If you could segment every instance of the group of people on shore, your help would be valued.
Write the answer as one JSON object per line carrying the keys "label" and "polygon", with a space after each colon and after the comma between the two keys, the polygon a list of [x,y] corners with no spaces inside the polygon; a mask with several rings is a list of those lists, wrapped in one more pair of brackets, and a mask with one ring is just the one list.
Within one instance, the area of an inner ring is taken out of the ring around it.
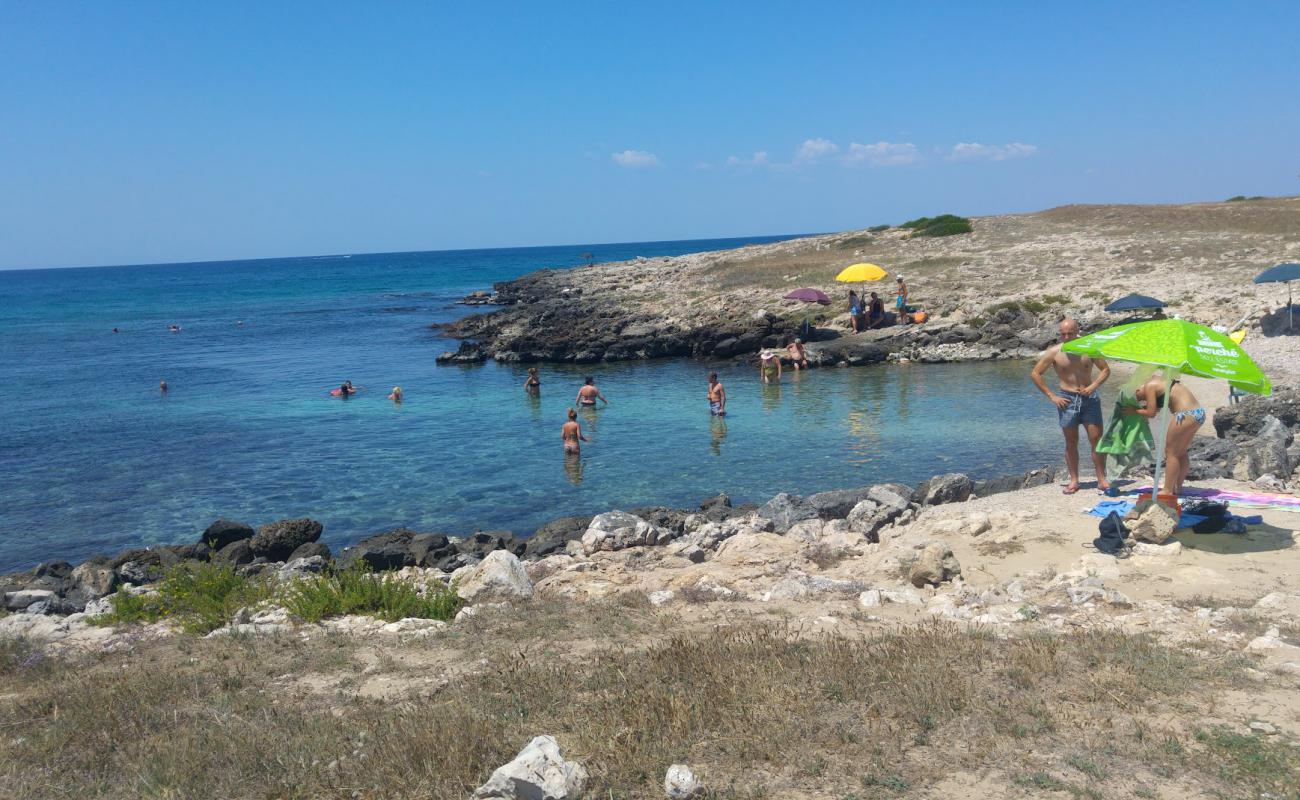
{"label": "group of people on shore", "polygon": [[[1032,382],[1055,405],[1065,442],[1066,463],[1070,478],[1063,491],[1068,495],[1079,490],[1079,428],[1083,427],[1088,438],[1099,491],[1110,493],[1111,485],[1107,478],[1106,454],[1098,449],[1103,437],[1104,418],[1098,391],[1112,373],[1104,359],[1065,352],[1061,345],[1080,337],[1079,325],[1067,317],[1059,324],[1059,341],[1042,353],[1030,373]],[[1140,417],[1144,425],[1167,406],[1171,417],[1165,440],[1163,494],[1176,497],[1180,492],[1189,470],[1188,450],[1196,433],[1206,421],[1206,412],[1190,389],[1178,380],[1168,382],[1162,370],[1155,370],[1137,385],[1130,396],[1122,395],[1116,412],[1129,417]],[[1050,368],[1056,375],[1059,389],[1052,391],[1044,376]],[[1123,420],[1112,420],[1113,426]]]}
{"label": "group of people on shore", "polygon": [[[856,333],[880,327],[886,322],[886,314],[884,302],[875,291],[869,292],[869,296],[861,296],[854,290],[849,290],[848,309],[852,331]],[[899,324],[908,324],[912,321],[909,306],[909,288],[903,276],[896,277],[896,287],[894,299],[895,314]]]}

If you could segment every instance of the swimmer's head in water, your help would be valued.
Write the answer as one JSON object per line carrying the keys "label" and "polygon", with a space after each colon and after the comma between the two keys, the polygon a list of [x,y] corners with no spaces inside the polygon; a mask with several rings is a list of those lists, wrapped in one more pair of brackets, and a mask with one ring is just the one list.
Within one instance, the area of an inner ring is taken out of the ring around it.
{"label": "swimmer's head in water", "polygon": [[567,416],[570,421],[575,421],[577,416],[577,412],[574,408],[570,407],[567,411]]}

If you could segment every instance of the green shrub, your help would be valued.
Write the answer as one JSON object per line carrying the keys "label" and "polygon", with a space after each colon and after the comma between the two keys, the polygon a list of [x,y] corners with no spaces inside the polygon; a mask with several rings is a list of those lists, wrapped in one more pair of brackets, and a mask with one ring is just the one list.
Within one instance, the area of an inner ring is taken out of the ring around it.
{"label": "green shrub", "polygon": [[308,622],[316,622],[329,617],[356,614],[372,615],[390,622],[409,617],[448,620],[454,617],[463,603],[452,588],[439,585],[422,592],[411,582],[388,577],[370,572],[360,561],[352,566],[316,576],[305,577],[290,584],[281,594],[281,603],[294,615]]}
{"label": "green shrub", "polygon": [[1239,202],[1244,201],[1248,199],[1245,195],[1239,195],[1228,198],[1226,202]]}
{"label": "green shrub", "polygon": [[112,611],[91,621],[100,624],[144,623],[167,619],[175,620],[186,633],[203,634],[228,624],[238,610],[270,598],[275,590],[264,578],[252,578],[238,574],[232,565],[206,562],[186,562],[168,569],[153,594],[137,596],[120,591],[111,597]]}
{"label": "green shrub", "polygon": [[1045,303],[1034,299],[1027,299],[1021,303],[1021,308],[1035,314],[1042,313],[1047,310],[1049,306]]}
{"label": "green shrub", "polygon": [[903,223],[898,227],[911,230],[913,236],[937,237],[954,235],[972,232],[973,228],[969,219],[951,214],[945,214],[934,217],[922,217]]}
{"label": "green shrub", "polygon": [[1049,305],[1066,305],[1071,302],[1071,298],[1061,295],[1045,295],[1042,299],[1043,302]]}
{"label": "green shrub", "polygon": [[883,224],[870,227],[867,230],[872,233],[876,233],[888,230],[892,227],[887,224]]}

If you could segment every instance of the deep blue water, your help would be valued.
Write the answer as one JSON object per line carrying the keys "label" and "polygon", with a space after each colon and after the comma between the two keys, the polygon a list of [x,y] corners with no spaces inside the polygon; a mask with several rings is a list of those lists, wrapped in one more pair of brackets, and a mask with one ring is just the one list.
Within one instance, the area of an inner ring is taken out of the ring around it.
{"label": "deep blue water", "polygon": [[[7,390],[0,426],[0,573],[54,558],[74,560],[135,545],[190,541],[218,515],[256,523],[306,514],[325,523],[325,540],[335,546],[396,526],[459,533],[499,528],[527,533],[555,516],[648,504],[688,505],[724,489],[740,500],[761,500],[781,490],[802,492],[888,480],[915,481],[944,470],[998,475],[1056,458],[1058,438],[1051,407],[1026,388],[1025,365],[900,366],[813,371],[778,388],[761,388],[752,370],[687,361],[542,368],[542,399],[523,396],[524,369],[511,366],[437,367],[433,357],[456,346],[428,328],[467,312],[453,302],[471,291],[540,267],[575,265],[588,250],[602,261],[681,254],[785,237],[397,254],[63,270],[0,271],[0,358]],[[562,457],[558,430],[584,374],[593,374],[613,405],[582,417],[591,442],[577,463]],[[731,395],[726,422],[708,418],[704,375],[718,368]],[[348,402],[327,396],[345,378],[367,388]],[[394,384],[404,387],[407,401],[398,408],[384,398]]]}

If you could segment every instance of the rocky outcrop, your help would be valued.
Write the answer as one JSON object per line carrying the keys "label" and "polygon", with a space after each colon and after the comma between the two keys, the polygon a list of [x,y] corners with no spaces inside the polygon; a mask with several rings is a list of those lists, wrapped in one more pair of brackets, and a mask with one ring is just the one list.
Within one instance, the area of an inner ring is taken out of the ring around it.
{"label": "rocky outcrop", "polygon": [[581,539],[581,551],[588,555],[600,551],[609,551],[620,550],[630,547],[660,544],[669,541],[674,537],[670,531],[657,527],[630,513],[621,511],[612,511],[595,516]]}
{"label": "rocky outcrop", "polygon": [[457,594],[467,602],[526,600],[533,596],[533,585],[523,565],[514,554],[504,550],[497,550],[490,553],[478,564],[467,568],[455,576]]}
{"label": "rocky outcrop", "polygon": [[214,551],[219,551],[237,541],[252,538],[255,534],[254,528],[246,524],[221,518],[215,521],[208,526],[200,536],[198,544],[210,547]]}
{"label": "rocky outcrop", "polygon": [[579,540],[586,531],[593,518],[589,516],[560,517],[540,527],[526,542],[524,556],[531,559],[540,558],[558,552],[563,552],[569,541]]}
{"label": "rocky outcrop", "polygon": [[587,771],[582,765],[565,759],[555,738],[551,736],[538,736],[528,743],[511,762],[495,770],[487,782],[476,789],[472,796],[476,800],[574,800],[582,795],[587,781]]}
{"label": "rocky outcrop", "polygon": [[757,514],[762,517],[771,521],[777,533],[786,533],[795,524],[801,521],[820,517],[817,509],[801,497],[783,492],[773,497],[766,503],[759,507]]}
{"label": "rocky outcrop", "polygon": [[307,518],[281,520],[261,526],[249,542],[252,554],[274,561],[282,561],[290,556],[296,549],[304,544],[318,540],[323,530],[321,523]]}
{"label": "rocky outcrop", "polygon": [[972,496],[974,489],[974,484],[968,476],[958,473],[952,473],[933,477],[919,486],[916,493],[920,505],[937,505],[964,501]]}

